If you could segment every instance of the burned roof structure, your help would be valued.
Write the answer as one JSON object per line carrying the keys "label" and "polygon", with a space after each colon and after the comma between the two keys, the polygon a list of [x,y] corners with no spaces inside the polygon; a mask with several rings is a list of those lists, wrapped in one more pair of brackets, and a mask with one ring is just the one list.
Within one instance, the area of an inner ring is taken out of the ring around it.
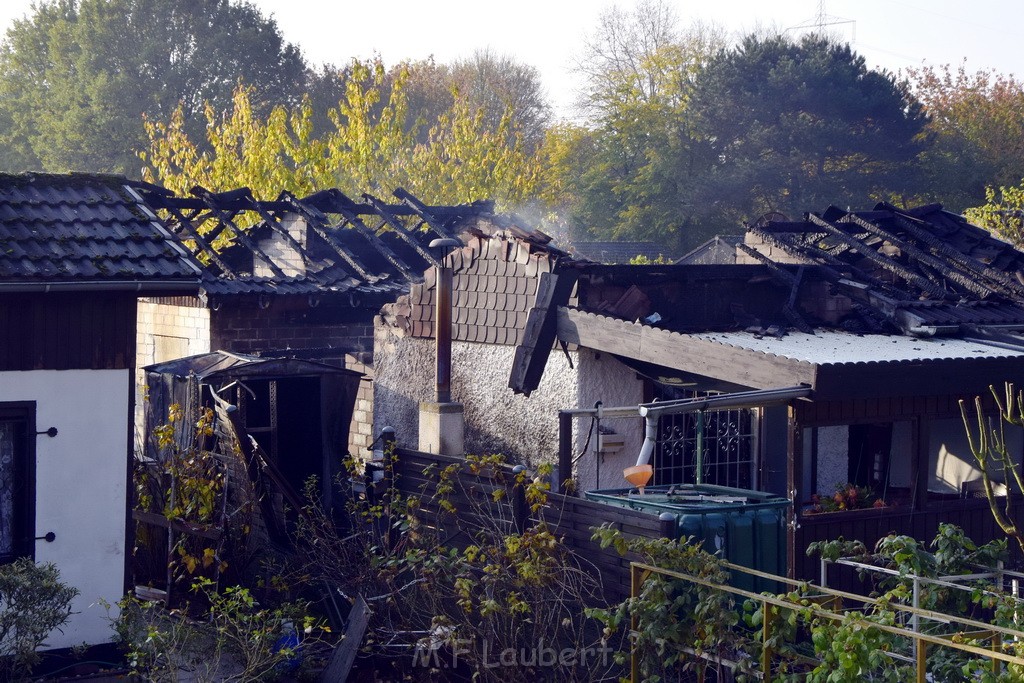
{"label": "burned roof structure", "polygon": [[[991,370],[974,373],[979,382],[998,382],[1018,370],[1024,337],[1015,333],[1024,330],[1024,253],[937,204],[904,210],[883,203],[868,211],[845,211],[832,207],[797,221],[768,219],[748,226],[746,235],[736,242],[736,264],[625,267],[563,261],[551,276],[574,281],[572,286],[535,307],[508,384],[519,393],[535,389],[552,343],[574,344],[612,353],[628,363],[666,367],[747,387],[776,386],[781,369],[796,383],[805,382],[832,393],[858,390],[852,379],[881,381],[893,365],[921,367],[921,381],[950,363]],[[904,353],[891,357],[879,346],[876,359],[844,360],[848,349],[865,350],[906,336]],[[792,342],[799,338],[802,357],[792,357]],[[934,337],[937,343],[912,342]],[[865,384],[858,391],[874,391]]]}
{"label": "burned roof structure", "polygon": [[[904,211],[883,202],[870,211],[850,212],[831,207],[820,214],[807,214],[802,222],[771,221],[748,226],[748,235],[756,237],[737,247],[756,262],[775,264],[782,262],[814,264],[832,284],[834,292],[848,298],[860,311],[867,331],[880,332],[896,331],[917,336],[945,335],[976,332],[980,329],[1016,329],[1024,326],[1024,253],[935,203]],[[767,249],[750,243],[761,242]]]}
{"label": "burned roof structure", "polygon": [[241,295],[314,295],[334,292],[386,302],[422,279],[422,272],[439,261],[428,245],[435,238],[454,238],[469,221],[493,213],[493,204],[485,201],[457,206],[427,206],[405,190],[395,190],[396,203],[390,203],[366,193],[356,201],[334,188],[301,198],[284,191],[273,201],[257,200],[247,187],[217,194],[196,186],[186,198],[150,185],[143,193],[149,205],[161,212],[175,233],[205,265],[202,286],[206,297]]}

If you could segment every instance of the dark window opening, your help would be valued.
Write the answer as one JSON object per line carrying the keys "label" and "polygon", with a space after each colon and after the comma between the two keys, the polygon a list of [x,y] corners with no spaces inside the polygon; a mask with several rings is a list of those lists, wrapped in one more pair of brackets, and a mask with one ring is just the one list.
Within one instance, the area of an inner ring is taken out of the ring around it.
{"label": "dark window opening", "polygon": [[34,466],[35,404],[30,402],[18,403],[0,403],[0,563],[12,561],[18,557],[27,556],[32,557],[34,553],[34,491],[35,487]]}
{"label": "dark window opening", "polygon": [[848,481],[857,486],[869,487],[877,491],[884,491],[888,488],[889,464],[892,445],[893,427],[892,423],[851,424],[849,428],[848,447],[849,460],[848,471]]}

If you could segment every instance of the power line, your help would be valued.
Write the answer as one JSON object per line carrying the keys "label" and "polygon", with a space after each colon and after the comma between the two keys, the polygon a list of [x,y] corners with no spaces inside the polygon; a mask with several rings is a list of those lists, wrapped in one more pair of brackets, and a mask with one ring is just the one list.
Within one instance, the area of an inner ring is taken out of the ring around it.
{"label": "power line", "polygon": [[850,42],[856,43],[856,21],[827,14],[825,4],[825,0],[818,0],[818,6],[815,16],[799,24],[786,28],[785,32],[809,29],[814,29],[817,33],[824,34],[826,31],[826,27],[850,24],[852,28],[852,36]]}

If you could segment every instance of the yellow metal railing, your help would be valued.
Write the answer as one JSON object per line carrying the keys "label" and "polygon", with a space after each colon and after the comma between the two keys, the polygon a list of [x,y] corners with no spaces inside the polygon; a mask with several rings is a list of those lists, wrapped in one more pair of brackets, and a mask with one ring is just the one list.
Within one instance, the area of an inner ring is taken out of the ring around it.
{"label": "yellow metal railing", "polygon": [[[761,675],[764,680],[770,680],[771,664],[776,653],[768,644],[772,636],[773,618],[769,606],[812,614],[823,619],[842,621],[847,615],[841,611],[844,603],[854,602],[869,605],[880,604],[880,600],[865,596],[797,581],[724,562],[724,566],[732,572],[738,572],[792,586],[814,588],[815,595],[802,597],[816,606],[810,606],[790,601],[771,594],[760,594],[647,564],[634,562],[631,566],[631,593],[634,598],[639,596],[644,582],[652,576],[658,575],[680,580],[726,592],[761,604],[764,616],[762,627]],[[1002,652],[1002,643],[1024,640],[1024,632],[954,615],[888,602],[885,607],[896,612],[944,623],[954,623],[970,629],[942,635],[927,634],[903,627],[865,620],[865,626],[906,638],[914,643],[914,655],[906,658],[890,652],[890,656],[915,662],[915,683],[926,683],[927,653],[930,647],[946,647],[990,659],[993,672],[998,673],[1004,663],[1024,666],[1024,658]],[[631,656],[631,680],[636,683],[640,682],[640,657],[634,640]],[[980,640],[990,640],[990,650],[973,644]],[[638,625],[634,615],[631,627],[635,633]]]}

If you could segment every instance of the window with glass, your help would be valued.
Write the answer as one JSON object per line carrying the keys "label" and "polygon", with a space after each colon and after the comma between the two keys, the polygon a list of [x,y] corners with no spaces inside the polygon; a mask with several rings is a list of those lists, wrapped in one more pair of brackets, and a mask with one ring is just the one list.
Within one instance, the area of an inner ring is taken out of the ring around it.
{"label": "window with glass", "polygon": [[0,562],[8,562],[18,557],[32,555],[32,545],[34,514],[34,481],[32,445],[35,431],[34,422],[34,403],[0,403]]}

